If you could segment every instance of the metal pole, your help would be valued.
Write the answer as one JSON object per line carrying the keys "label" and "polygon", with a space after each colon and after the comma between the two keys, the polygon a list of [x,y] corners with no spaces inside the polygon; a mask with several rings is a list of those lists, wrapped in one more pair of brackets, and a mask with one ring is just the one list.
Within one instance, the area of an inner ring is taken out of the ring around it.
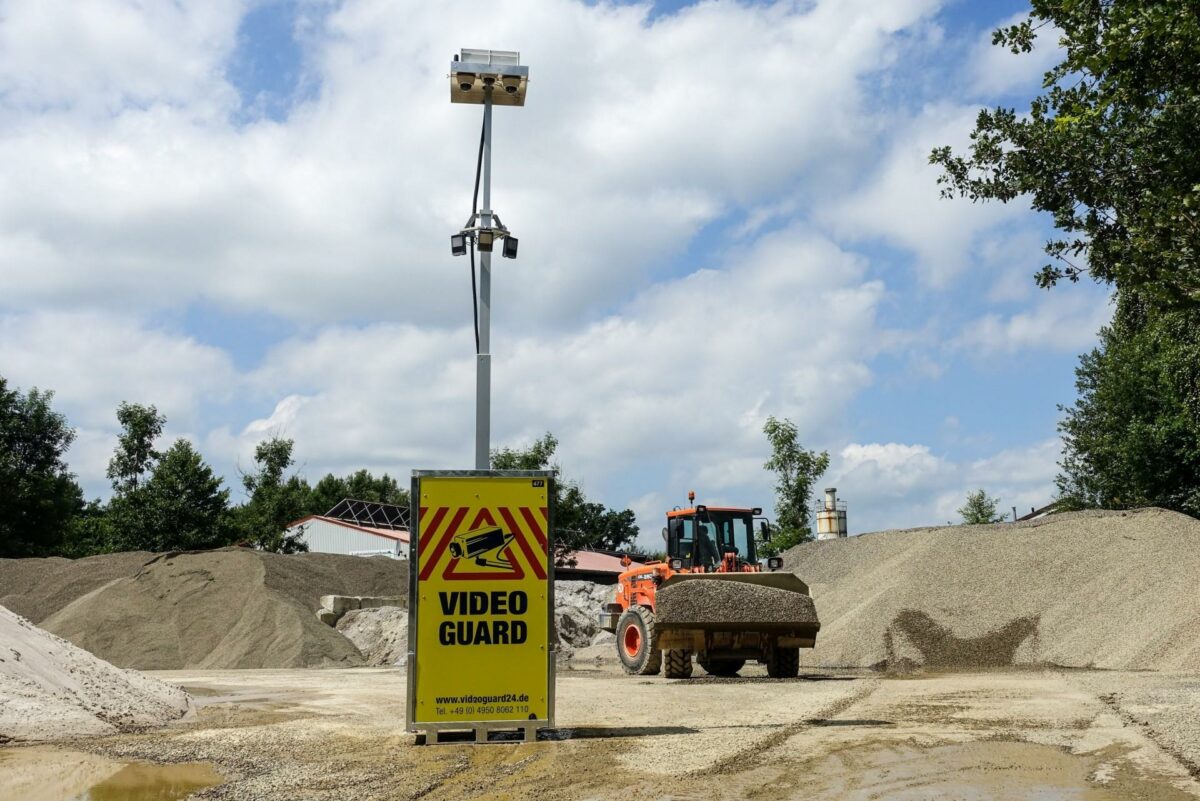
{"label": "metal pole", "polygon": [[[477,357],[476,444],[476,470],[490,470],[490,335],[491,289],[491,252],[481,252],[479,320],[480,351]],[[492,89],[488,86],[485,90],[484,115],[484,134],[482,180],[483,197],[480,226],[490,228],[492,224],[492,213],[490,200],[492,115]]]}

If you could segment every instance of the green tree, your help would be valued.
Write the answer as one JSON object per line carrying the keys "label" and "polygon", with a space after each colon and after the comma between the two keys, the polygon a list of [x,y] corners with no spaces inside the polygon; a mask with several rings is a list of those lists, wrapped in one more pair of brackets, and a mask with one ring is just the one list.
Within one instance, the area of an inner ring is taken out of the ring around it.
{"label": "green tree", "polygon": [[[577,482],[558,479],[555,483],[555,530],[553,534],[557,564],[570,564],[569,553],[586,548],[610,550],[622,550],[632,546],[639,533],[632,510],[615,510],[589,500]],[[499,470],[552,470],[558,475],[561,469],[552,461],[559,441],[549,432],[525,448],[504,448],[493,451],[491,455],[492,468]]]}
{"label": "green tree", "polygon": [[1005,107],[980,112],[967,155],[957,155],[947,146],[932,151],[931,162],[942,167],[943,195],[963,195],[975,201],[1028,199],[1034,209],[1049,213],[1062,236],[1046,245],[1052,261],[1037,274],[1038,284],[1048,287],[1065,278],[1076,282],[1083,274],[1137,292],[1156,305],[1200,306],[1200,135],[1200,17],[1195,0],[1092,0],[1088,1],[1033,0],[1029,20],[994,32],[993,43],[1022,54],[1032,50],[1038,33],[1052,24],[1061,34],[1065,58],[1044,76],[1044,93],[1033,100],[1027,114]]}
{"label": "green tree", "polygon": [[989,524],[1003,522],[1006,518],[1006,514],[998,514],[997,510],[999,499],[988,496],[983,489],[969,493],[963,506],[956,511],[962,518],[964,524]]}
{"label": "green tree", "polygon": [[410,502],[408,490],[400,487],[396,479],[385,473],[377,477],[364,468],[344,477],[338,477],[331,473],[324,476],[312,488],[307,508],[308,514],[324,514],[334,507],[337,503],[346,498],[405,506]]}
{"label": "green tree", "polygon": [[828,453],[805,450],[799,443],[796,426],[788,419],[779,420],[770,415],[762,428],[773,451],[763,468],[776,474],[776,520],[770,541],[764,543],[759,547],[765,555],[774,555],[811,538],[811,530],[808,524],[808,510],[813,486],[828,469],[830,459]]}
{"label": "green tree", "polygon": [[1069,408],[1059,428],[1064,440],[1064,455],[1057,483],[1063,508],[1126,508],[1154,505],[1200,517],[1200,312],[1185,309],[1161,310],[1132,292],[1121,292],[1112,324],[1100,331],[1100,346],[1082,357],[1076,372],[1077,402]]}
{"label": "green tree", "polygon": [[138,547],[156,551],[208,549],[228,545],[233,539],[229,510],[229,490],[222,487],[223,482],[204,461],[189,441],[180,438],[160,457],[144,489],[148,508],[154,536]]}
{"label": "green tree", "polygon": [[115,452],[109,463],[107,475],[112,482],[115,493],[123,493],[136,491],[160,455],[153,445],[161,435],[166,420],[153,405],[147,406],[122,402],[117,408],[117,417],[122,429]]}
{"label": "green tree", "polygon": [[258,444],[255,451],[255,471],[243,475],[243,484],[249,499],[236,513],[236,523],[241,536],[247,541],[264,550],[285,553],[308,551],[302,532],[287,534],[285,530],[288,524],[304,516],[310,502],[311,490],[305,481],[296,475],[286,476],[287,470],[294,465],[292,440],[273,437]]}
{"label": "green tree", "polygon": [[82,492],[62,458],[75,437],[64,416],[51,409],[52,392],[31,389],[27,394],[9,388],[5,379],[0,376],[0,557],[46,556],[56,553],[62,545],[65,531],[73,518],[83,507]]}
{"label": "green tree", "polygon": [[108,506],[95,499],[83,506],[77,515],[72,517],[66,529],[64,542],[58,554],[68,558],[79,558],[114,551],[117,539]]}

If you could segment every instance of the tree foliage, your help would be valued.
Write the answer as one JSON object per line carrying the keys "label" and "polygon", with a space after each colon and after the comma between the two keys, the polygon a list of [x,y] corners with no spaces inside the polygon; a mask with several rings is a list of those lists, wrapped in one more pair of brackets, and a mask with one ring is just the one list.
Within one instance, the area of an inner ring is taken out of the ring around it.
{"label": "tree foliage", "polygon": [[394,478],[385,473],[377,477],[365,469],[361,469],[345,477],[339,477],[330,473],[321,478],[312,488],[306,507],[309,514],[324,514],[333,508],[337,503],[346,498],[405,506],[409,504],[409,493],[407,489],[402,488]]}
{"label": "tree foliage", "polygon": [[107,474],[117,494],[136,491],[161,453],[155,450],[155,441],[161,436],[166,420],[153,405],[147,406],[123,402],[118,406],[117,418],[122,428],[114,454],[109,463]]}
{"label": "tree foliage", "polygon": [[1200,516],[1200,311],[1158,309],[1132,292],[1121,292],[1113,324],[1101,330],[1099,347],[1082,357],[1076,372],[1077,402],[1067,410],[1060,428],[1064,442],[1064,455],[1057,483],[1064,508],[1125,508],[1154,505]]}
{"label": "tree foliage", "polygon": [[64,417],[51,408],[53,393],[32,389],[26,394],[9,388],[5,379],[0,376],[0,557],[42,556],[57,553],[62,546],[65,531],[71,520],[83,506],[82,492],[62,458],[76,436]]}
{"label": "tree foliage", "polygon": [[994,32],[993,42],[1017,53],[1030,52],[1038,35],[1052,25],[1061,32],[1065,58],[1044,76],[1044,94],[1034,99],[1027,114],[1006,107],[980,111],[965,157],[944,146],[933,151],[930,161],[942,167],[943,194],[1006,202],[1027,197],[1035,210],[1049,212],[1062,236],[1045,247],[1053,260],[1036,275],[1039,285],[1050,286],[1065,278],[1076,282],[1083,274],[1138,292],[1145,300],[1171,307],[1200,307],[1200,105],[1200,12],[1194,0],[1033,0],[1029,20]]}
{"label": "tree foliage", "polygon": [[[577,482],[561,480],[555,482],[555,528],[554,535],[556,563],[569,565],[571,551],[587,548],[607,550],[621,550],[633,547],[639,532],[634,513],[628,509],[618,511],[589,500]],[[552,470],[559,474],[559,466],[552,461],[559,441],[549,432],[524,448],[504,448],[493,451],[491,455],[492,468],[499,470]]]}
{"label": "tree foliage", "polygon": [[826,471],[830,461],[828,453],[805,450],[799,443],[796,426],[788,419],[779,420],[772,416],[767,419],[763,429],[772,450],[772,455],[764,465],[764,469],[774,472],[776,476],[776,520],[770,541],[759,547],[765,555],[773,555],[812,538],[811,529],[808,524],[808,512],[813,486]]}
{"label": "tree foliage", "polygon": [[1006,519],[1006,515],[997,511],[999,499],[990,497],[982,488],[968,494],[964,505],[957,510],[958,514],[962,517],[964,524],[989,524],[1002,522]]}
{"label": "tree foliage", "polygon": [[286,475],[287,470],[294,465],[293,453],[294,441],[273,436],[258,444],[255,451],[255,469],[243,476],[243,485],[249,497],[246,503],[238,509],[236,519],[239,531],[245,540],[263,550],[284,553],[307,551],[308,547],[303,540],[303,531],[289,533],[285,530],[288,524],[304,516],[309,504],[310,489],[303,479],[295,475]]}

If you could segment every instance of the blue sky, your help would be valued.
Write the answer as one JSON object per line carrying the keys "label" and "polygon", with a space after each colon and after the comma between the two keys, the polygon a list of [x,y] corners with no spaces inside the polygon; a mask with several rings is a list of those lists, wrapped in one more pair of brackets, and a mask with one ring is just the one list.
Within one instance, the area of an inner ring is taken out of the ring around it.
{"label": "blue sky", "polygon": [[850,505],[851,531],[944,522],[976,486],[1023,510],[1050,500],[1059,449],[1056,405],[1073,401],[1073,366],[1110,314],[1105,288],[1086,284],[1042,292],[1032,282],[1050,226],[1019,203],[1000,208],[939,199],[929,149],[964,142],[981,105],[1026,106],[1056,52],[1053,33],[1021,58],[988,46],[989,31],[1022,13],[1022,2],[587,3],[553,0],[447,6],[374,0],[144,4],[106,0],[81,17],[69,2],[11,3],[0,14],[0,265],[0,373],[17,385],[51,388],[80,433],[70,461],[90,494],[103,495],[119,400],[154,403],[168,415],[168,437],[190,437],[236,490],[256,441],[273,433],[293,437],[304,473],[471,466],[473,389],[469,273],[444,245],[468,211],[479,110],[447,102],[448,57],[460,46],[516,47],[532,69],[528,106],[496,111],[495,207],[521,240],[521,258],[497,267],[495,307],[496,445],[518,445],[549,429],[559,437],[563,471],[608,505],[634,508],[652,545],[662,512],[694,489],[709,500],[771,507],[762,423],[769,414],[795,420],[805,446],[830,451],[833,463],[821,486],[836,484]]}

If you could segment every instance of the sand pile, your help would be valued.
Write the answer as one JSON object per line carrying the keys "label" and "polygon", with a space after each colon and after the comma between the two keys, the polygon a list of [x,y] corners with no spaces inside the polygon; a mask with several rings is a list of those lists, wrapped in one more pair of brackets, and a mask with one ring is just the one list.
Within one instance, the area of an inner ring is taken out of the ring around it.
{"label": "sand pile", "polygon": [[713,579],[696,579],[672,583],[659,590],[656,596],[657,619],[663,626],[716,625],[744,626],[748,624],[767,623],[783,625],[796,624],[810,625],[818,622],[811,597],[792,591],[748,583]]}
{"label": "sand pile", "polygon": [[118,666],[145,669],[294,667],[363,664],[362,656],[351,642],[315,617],[322,594],[373,595],[405,595],[407,588],[408,564],[392,559],[320,554],[283,555],[231,548],[214,551],[162,554],[151,557],[131,575],[111,581],[79,597],[41,621],[40,625]]}
{"label": "sand pile", "polygon": [[139,551],[100,555],[73,560],[59,557],[16,559],[0,559],[0,605],[34,622],[40,622],[81,596],[113,580],[136,574],[144,564],[154,558],[154,553]]}
{"label": "sand pile", "polygon": [[367,665],[376,666],[403,666],[407,664],[408,624],[408,609],[400,607],[384,606],[347,611],[337,622],[336,629],[359,649]]}
{"label": "sand pile", "polygon": [[1126,512],[1086,512],[1056,515],[1027,523],[898,530],[801,545],[787,552],[784,565],[809,584],[823,626],[814,651],[804,657],[806,664],[861,667],[963,667],[1045,663],[1065,666],[1127,669],[1200,670],[1200,520],[1157,508]]}
{"label": "sand pile", "polygon": [[42,740],[73,736],[101,735],[159,725],[182,716],[189,709],[189,698],[182,690],[136,672],[119,669],[75,646],[38,628],[6,608],[0,607],[0,742],[15,740]]}

